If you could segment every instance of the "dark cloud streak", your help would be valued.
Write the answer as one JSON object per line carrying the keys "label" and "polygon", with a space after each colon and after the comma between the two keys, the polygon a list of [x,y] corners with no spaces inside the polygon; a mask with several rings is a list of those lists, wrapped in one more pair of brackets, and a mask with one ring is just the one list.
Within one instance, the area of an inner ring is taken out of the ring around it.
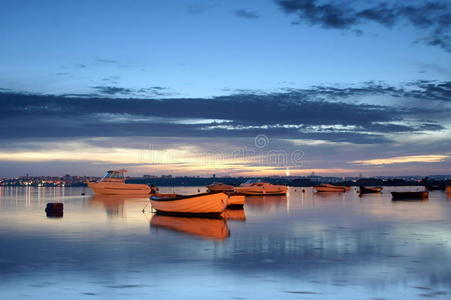
{"label": "dark cloud streak", "polygon": [[[150,90],[164,93],[166,88],[157,86],[141,89],[134,89],[115,87],[95,87],[101,95],[83,94],[74,94],[61,96],[24,94],[4,92],[0,94],[1,107],[0,112],[0,139],[19,138],[90,137],[152,136],[167,137],[250,137],[263,133],[275,138],[326,140],[336,142],[346,142],[359,144],[384,143],[389,142],[385,134],[396,133],[414,133],[426,130],[442,130],[438,117],[447,118],[451,99],[451,82],[417,81],[405,86],[396,88],[379,83],[369,82],[357,87],[337,87],[319,86],[308,89],[288,89],[284,92],[270,93],[244,93],[206,99],[186,98],[155,99],[107,98],[105,96],[125,95]],[[347,98],[375,96],[394,97],[408,104],[410,98],[414,101],[428,101],[436,104],[428,108],[405,105],[401,107],[347,102]],[[430,121],[430,116],[435,116],[434,121]]]}
{"label": "dark cloud streak", "polygon": [[234,14],[239,17],[247,19],[255,19],[260,18],[259,14],[257,12],[246,9],[238,9],[234,11]]}

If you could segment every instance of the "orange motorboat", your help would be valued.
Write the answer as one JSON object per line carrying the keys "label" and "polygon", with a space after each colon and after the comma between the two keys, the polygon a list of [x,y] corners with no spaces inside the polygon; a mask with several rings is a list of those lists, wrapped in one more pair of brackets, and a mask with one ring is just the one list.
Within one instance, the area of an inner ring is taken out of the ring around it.
{"label": "orange motorboat", "polygon": [[274,185],[270,183],[258,181],[250,180],[235,188],[235,192],[247,195],[285,195],[287,192],[287,187],[283,185]]}
{"label": "orange motorboat", "polygon": [[220,240],[228,238],[230,234],[226,221],[223,219],[193,218],[194,217],[184,217],[161,215],[154,215],[151,220],[150,227],[159,228],[164,228],[188,234],[198,236],[204,238],[208,238]]}
{"label": "orange motorboat", "polygon": [[211,192],[209,193],[216,192],[233,192],[235,188],[234,186],[225,184],[223,183],[212,183],[212,184],[207,186],[207,192]]}
{"label": "orange motorboat", "polygon": [[154,209],[159,213],[174,214],[203,215],[220,215],[225,209],[228,203],[229,196],[227,194],[219,192],[220,193],[204,193],[192,195],[162,194],[155,194],[150,197],[150,201]]}
{"label": "orange motorboat", "polygon": [[105,175],[99,181],[95,182],[87,182],[88,187],[96,194],[109,195],[147,195],[151,193],[151,189],[148,185],[144,184],[131,184],[125,183],[125,179],[124,174],[128,170],[111,170],[107,171]]}

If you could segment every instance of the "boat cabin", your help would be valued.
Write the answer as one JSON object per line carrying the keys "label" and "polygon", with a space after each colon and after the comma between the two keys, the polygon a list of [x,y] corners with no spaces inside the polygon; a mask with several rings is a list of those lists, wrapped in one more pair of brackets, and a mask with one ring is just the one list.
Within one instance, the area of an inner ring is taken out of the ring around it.
{"label": "boat cabin", "polygon": [[108,170],[105,174],[100,181],[101,182],[125,182],[125,178],[124,173],[128,172],[127,171],[127,170],[122,169],[120,170]]}

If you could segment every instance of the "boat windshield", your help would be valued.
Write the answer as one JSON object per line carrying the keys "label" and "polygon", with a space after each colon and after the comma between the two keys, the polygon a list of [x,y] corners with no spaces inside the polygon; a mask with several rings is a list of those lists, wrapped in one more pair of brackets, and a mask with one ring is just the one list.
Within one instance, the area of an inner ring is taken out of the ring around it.
{"label": "boat windshield", "polygon": [[124,171],[120,170],[121,171],[115,171],[109,170],[111,171],[107,171],[104,176],[103,179],[109,178],[116,179],[124,179]]}
{"label": "boat windshield", "polygon": [[261,179],[251,179],[247,180],[244,184],[254,184],[263,182],[261,180]]}

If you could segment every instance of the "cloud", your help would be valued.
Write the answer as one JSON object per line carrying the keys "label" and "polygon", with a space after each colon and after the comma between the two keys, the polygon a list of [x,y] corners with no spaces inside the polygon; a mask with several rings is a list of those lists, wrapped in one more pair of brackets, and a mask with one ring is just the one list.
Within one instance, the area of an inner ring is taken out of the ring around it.
{"label": "cloud", "polygon": [[234,11],[234,14],[239,17],[249,19],[256,19],[260,17],[258,13],[257,12],[245,9],[238,9]]}
{"label": "cloud", "polygon": [[420,162],[429,162],[427,163],[436,162],[441,162],[450,159],[451,155],[413,155],[411,156],[404,156],[396,157],[384,158],[365,160],[360,160],[352,161],[352,163],[367,165],[374,165],[395,164],[405,163]]}
{"label": "cloud", "polygon": [[[125,97],[123,96],[134,97],[160,97],[172,95],[174,94],[170,92],[168,88],[159,86],[155,86],[144,88],[138,88],[136,89],[132,88],[128,88],[113,86],[93,86],[92,88],[101,96],[120,96]],[[116,76],[117,77],[109,77],[102,80],[104,81],[114,83],[116,78],[120,78]]]}
{"label": "cloud", "polygon": [[[289,89],[279,92],[265,93],[261,91],[254,93],[242,93],[210,98],[159,98],[168,89],[158,86],[137,89],[109,86],[95,86],[96,94],[39,95],[0,92],[0,139],[12,138],[87,137],[177,137],[242,138],[265,134],[272,138],[326,141],[337,143],[370,144],[392,143],[390,135],[397,134],[420,134],[431,131],[443,131],[450,121],[450,82],[417,81],[398,87],[371,82],[352,87],[317,86],[306,89]],[[393,103],[401,103],[402,105],[379,105],[364,103],[355,103],[355,98],[365,98],[374,96],[393,99]],[[145,98],[133,98],[134,95],[143,95],[147,93],[157,96]],[[423,107],[418,106],[417,101],[423,102]],[[431,105],[424,105],[426,100]]]}
{"label": "cloud", "polygon": [[103,63],[114,64],[118,63],[118,61],[109,59],[105,59],[99,58],[101,59],[96,59],[97,62]]}
{"label": "cloud", "polygon": [[[399,25],[408,24],[419,30],[419,36],[418,41],[432,46],[437,46],[451,53],[451,8],[450,4],[444,1],[406,1],[402,2],[392,1],[383,1],[369,2],[365,4],[361,2],[351,1],[346,3],[334,1],[304,0],[275,0],[276,4],[288,14],[296,15],[297,19],[293,24],[299,24],[316,25],[321,27],[330,29],[355,30],[362,32],[361,25],[371,22],[390,28]],[[427,37],[422,37],[425,32]]]}

